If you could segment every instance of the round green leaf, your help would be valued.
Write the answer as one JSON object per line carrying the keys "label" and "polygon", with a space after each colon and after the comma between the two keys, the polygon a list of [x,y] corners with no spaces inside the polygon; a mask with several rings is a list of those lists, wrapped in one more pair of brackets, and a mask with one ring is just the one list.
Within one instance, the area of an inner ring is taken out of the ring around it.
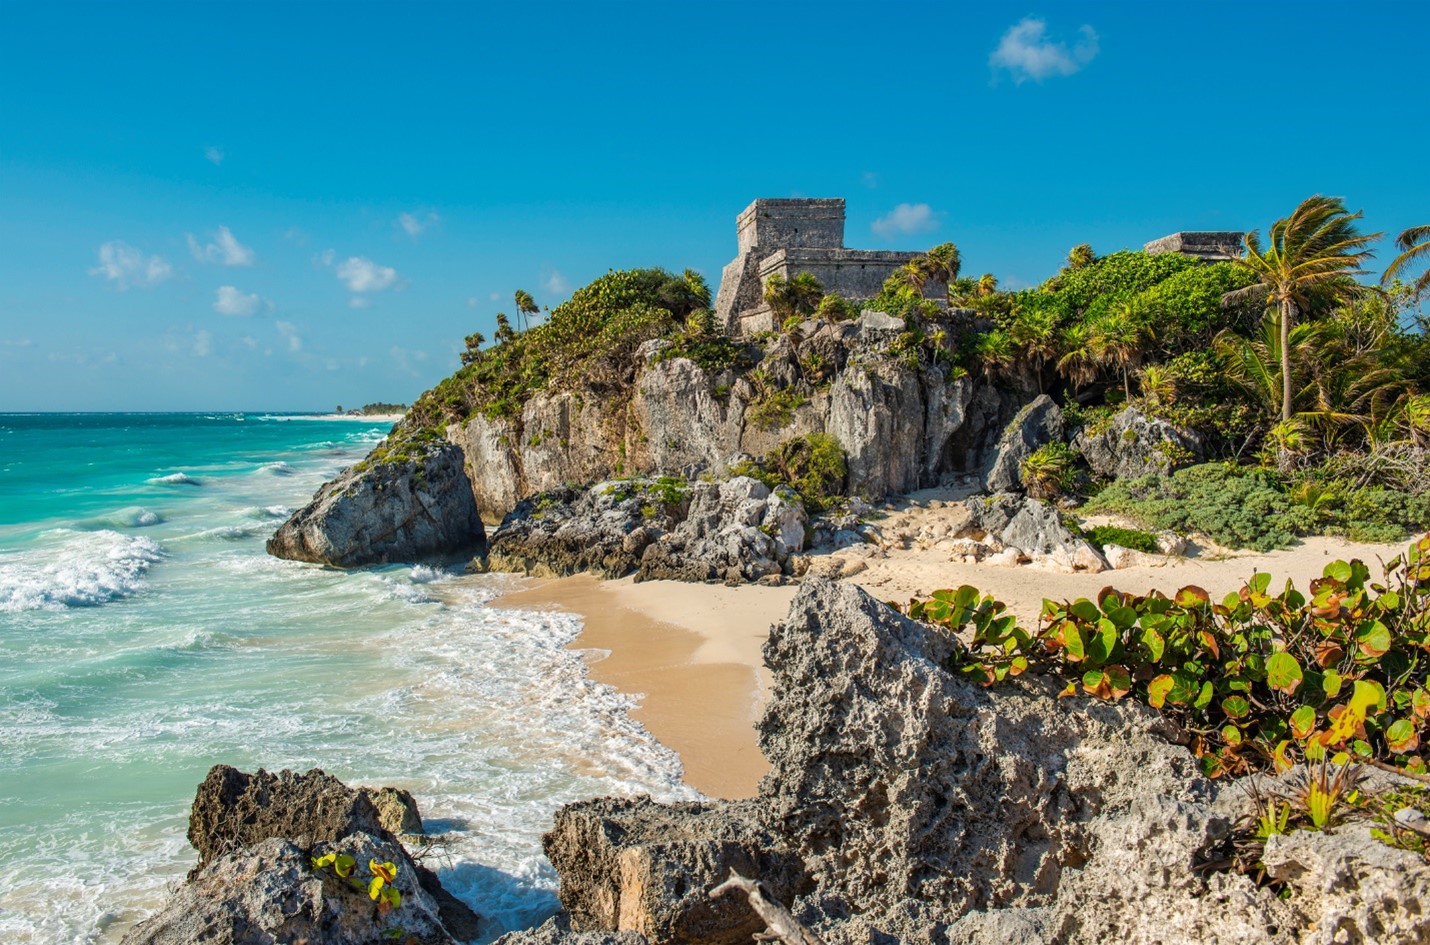
{"label": "round green leaf", "polygon": [[1291,734],[1298,739],[1304,739],[1314,731],[1316,719],[1316,711],[1310,706],[1302,706],[1290,715]]}
{"label": "round green leaf", "polygon": [[1238,719],[1246,717],[1250,712],[1250,703],[1246,698],[1238,695],[1233,695],[1222,700],[1221,706],[1224,713],[1232,719]]}
{"label": "round green leaf", "polygon": [[1266,662],[1267,683],[1270,687],[1287,695],[1293,695],[1304,678],[1301,666],[1292,655],[1284,651],[1280,651],[1270,656]]}

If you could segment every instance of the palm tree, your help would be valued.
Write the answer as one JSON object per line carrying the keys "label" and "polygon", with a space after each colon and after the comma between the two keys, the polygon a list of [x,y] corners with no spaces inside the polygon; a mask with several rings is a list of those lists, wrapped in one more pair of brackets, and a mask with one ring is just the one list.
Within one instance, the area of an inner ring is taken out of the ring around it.
{"label": "palm tree", "polygon": [[893,271],[888,279],[899,286],[908,288],[921,295],[924,287],[931,275],[920,259],[913,259]]}
{"label": "palm tree", "polygon": [[1282,391],[1281,421],[1289,421],[1292,415],[1291,328],[1298,314],[1310,310],[1313,294],[1328,303],[1346,301],[1363,291],[1363,287],[1352,278],[1366,273],[1361,267],[1374,253],[1365,247],[1382,234],[1362,235],[1354,223],[1363,217],[1362,212],[1350,213],[1339,198],[1314,195],[1302,202],[1290,216],[1277,221],[1271,228],[1265,250],[1256,230],[1245,234],[1246,255],[1235,261],[1258,277],[1258,283],[1226,294],[1224,301],[1257,298],[1278,309],[1279,317]]}
{"label": "palm tree", "polygon": [[1069,269],[1080,269],[1085,268],[1096,262],[1097,258],[1090,244],[1084,243],[1074,246],[1068,253],[1067,261]]}
{"label": "palm tree", "polygon": [[[1430,262],[1430,225],[1408,227],[1396,239],[1396,246],[1403,252],[1388,267],[1381,281],[1382,285],[1387,285],[1407,268],[1423,262]],[[1430,266],[1427,267],[1413,284],[1413,291],[1418,294],[1430,289]]]}
{"label": "palm tree", "polygon": [[1063,353],[1057,363],[1057,369],[1071,382],[1075,394],[1082,388],[1096,379],[1101,361],[1092,329],[1087,322],[1076,322],[1063,330],[1060,340],[1060,347]]}
{"label": "palm tree", "polygon": [[944,283],[951,307],[953,300],[954,284],[958,277],[961,266],[961,254],[953,242],[945,242],[928,250],[921,262],[925,272],[930,280]]}
{"label": "palm tree", "polygon": [[1009,336],[1014,345],[1032,362],[1036,375],[1040,394],[1045,392],[1044,387],[1043,368],[1048,360],[1057,356],[1060,336],[1056,314],[1048,308],[1037,307],[1019,310],[1009,331]]}
{"label": "palm tree", "polygon": [[495,339],[498,344],[505,344],[515,339],[516,333],[512,328],[508,316],[504,313],[498,312],[496,316],[496,326]]}
{"label": "palm tree", "polygon": [[1131,304],[1124,304],[1095,319],[1092,325],[1092,345],[1104,362],[1120,368],[1124,384],[1124,395],[1127,400],[1131,400],[1129,370],[1140,363],[1148,337],[1148,331]]}
{"label": "palm tree", "polygon": [[764,295],[765,300],[778,317],[780,324],[795,316],[807,316],[814,313],[823,297],[823,288],[815,276],[809,273],[801,273],[788,280],[778,273],[774,273],[767,279]]}
{"label": "palm tree", "polygon": [[524,328],[529,326],[529,316],[537,313],[539,310],[532,296],[524,290],[518,289],[514,294],[514,300],[518,315],[518,321]]}

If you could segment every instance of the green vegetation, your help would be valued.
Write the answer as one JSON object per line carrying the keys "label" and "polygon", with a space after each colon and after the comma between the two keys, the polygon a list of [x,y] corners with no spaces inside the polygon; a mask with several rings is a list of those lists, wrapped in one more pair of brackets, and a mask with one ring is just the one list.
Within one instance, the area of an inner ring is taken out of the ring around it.
{"label": "green vegetation", "polygon": [[1241,468],[1222,463],[1191,466],[1167,476],[1154,475],[1111,483],[1082,508],[1085,513],[1111,512],[1125,516],[1151,529],[1203,533],[1226,547],[1267,551],[1291,544],[1310,524],[1307,517],[1299,513],[1271,471]]}
{"label": "green vegetation", "polygon": [[1083,537],[1101,551],[1108,545],[1116,545],[1136,551],[1155,555],[1160,552],[1155,535],[1144,531],[1109,525],[1102,525],[1083,531]]}
{"label": "green vegetation", "polygon": [[812,433],[784,441],[770,451],[762,461],[740,463],[730,469],[732,475],[755,478],[771,488],[787,486],[796,492],[809,512],[817,513],[826,509],[843,494],[847,477],[847,463],[844,450],[835,437],[822,433]]}
{"label": "green vegetation", "polygon": [[[1386,270],[1382,280],[1382,286],[1388,286],[1408,269],[1430,262],[1430,225],[1409,227],[1400,233],[1396,241],[1397,248],[1402,251]],[[1412,289],[1415,293],[1423,295],[1430,290],[1430,267],[1427,267],[1414,282]]]}
{"label": "green vegetation", "polygon": [[[1065,680],[1064,696],[1084,695],[1114,701],[1130,697],[1161,711],[1192,736],[1191,746],[1209,777],[1271,769],[1285,772],[1299,760],[1378,760],[1418,774],[1427,770],[1421,740],[1430,718],[1430,539],[1427,535],[1385,566],[1381,581],[1374,582],[1362,561],[1334,561],[1310,587],[1309,597],[1290,585],[1273,596],[1268,574],[1256,574],[1242,590],[1215,604],[1203,589],[1186,586],[1170,598],[1157,592],[1141,597],[1106,588],[1096,600],[1044,601],[1041,629],[1032,633],[1018,626],[1002,604],[970,587],[940,591],[903,609],[908,615],[940,628],[960,640],[947,668],[986,686],[1033,669]],[[1335,798],[1307,811],[1324,825]]]}
{"label": "green vegetation", "polygon": [[310,858],[313,868],[320,871],[327,869],[357,890],[366,893],[377,905],[379,915],[384,915],[391,910],[400,907],[403,898],[400,891],[394,884],[397,866],[391,862],[380,862],[371,858],[368,866],[369,878],[365,884],[355,873],[357,866],[355,858],[348,854],[327,853],[323,856]]}
{"label": "green vegetation", "polygon": [[1066,443],[1055,441],[1038,448],[1023,461],[1020,470],[1021,480],[1028,494],[1034,498],[1051,499],[1071,492],[1078,478],[1077,455]]}

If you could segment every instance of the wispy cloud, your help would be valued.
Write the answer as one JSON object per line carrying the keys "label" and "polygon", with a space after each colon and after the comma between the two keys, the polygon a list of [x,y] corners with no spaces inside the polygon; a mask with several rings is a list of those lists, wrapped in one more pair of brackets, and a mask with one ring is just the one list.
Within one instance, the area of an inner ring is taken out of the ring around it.
{"label": "wispy cloud", "polygon": [[899,236],[923,234],[935,230],[939,224],[938,217],[927,203],[911,204],[902,202],[887,214],[874,221],[871,226],[874,233],[885,239],[892,239]]}
{"label": "wispy cloud", "polygon": [[133,287],[153,287],[173,277],[173,267],[164,259],[157,255],[146,257],[139,249],[119,240],[103,243],[98,250],[99,265],[88,270],[89,274],[101,277],[111,282],[120,291]]}
{"label": "wispy cloud", "polygon": [[861,179],[864,186],[870,189],[877,189],[880,183],[880,176],[877,172],[867,171],[862,174]]}
{"label": "wispy cloud", "polygon": [[222,148],[214,146],[209,146],[204,149],[204,155],[207,160],[217,166],[221,164],[226,154]]}
{"label": "wispy cloud", "polygon": [[191,234],[187,235],[188,246],[194,258],[202,262],[217,263],[226,266],[250,266],[256,261],[256,255],[252,249],[241,244],[226,226],[220,226],[214,235],[214,241],[203,245]]}
{"label": "wispy cloud", "polygon": [[474,296],[469,296],[466,300],[466,307],[473,309],[477,308],[479,304],[478,299]]}
{"label": "wispy cloud", "polygon": [[570,290],[570,284],[568,279],[559,271],[553,269],[548,276],[543,279],[542,286],[545,291],[553,295],[563,295]]}
{"label": "wispy cloud", "polygon": [[214,311],[227,316],[246,317],[254,315],[265,306],[265,301],[256,293],[245,294],[234,286],[226,285],[218,287],[213,307]]}
{"label": "wispy cloud", "polygon": [[297,328],[293,323],[281,320],[274,323],[280,336],[285,339],[290,352],[297,353],[303,349],[303,340],[299,334]]}
{"label": "wispy cloud", "polygon": [[367,292],[380,291],[392,286],[397,282],[398,274],[394,268],[380,265],[365,257],[350,257],[338,266],[336,270],[337,277],[353,292]]}
{"label": "wispy cloud", "polygon": [[1079,30],[1079,38],[1070,49],[1065,42],[1056,42],[1048,37],[1046,21],[1035,17],[1026,17],[1006,31],[988,60],[995,71],[1004,70],[1011,75],[1015,84],[1021,84],[1030,79],[1039,82],[1048,77],[1072,75],[1086,66],[1099,53],[1099,37],[1090,25],[1082,25]]}
{"label": "wispy cloud", "polygon": [[371,300],[367,298],[359,296],[352,296],[349,301],[349,307],[355,309],[364,309],[371,306]]}
{"label": "wispy cloud", "polygon": [[410,237],[416,238],[426,230],[440,222],[440,216],[435,212],[429,211],[421,215],[406,212],[399,214],[395,224]]}
{"label": "wispy cloud", "polygon": [[192,351],[196,357],[208,357],[212,352],[212,335],[206,330],[200,330],[193,336]]}

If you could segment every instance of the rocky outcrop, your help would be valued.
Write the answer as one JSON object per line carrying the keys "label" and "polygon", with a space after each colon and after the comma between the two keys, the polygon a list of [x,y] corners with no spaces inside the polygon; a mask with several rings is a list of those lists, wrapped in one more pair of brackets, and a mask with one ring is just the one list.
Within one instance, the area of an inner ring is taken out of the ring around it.
{"label": "rocky outcrop", "polygon": [[1012,551],[1017,559],[1024,559],[1047,569],[1069,573],[1075,571],[1099,572],[1108,569],[1108,563],[1092,545],[1065,526],[1056,508],[1048,502],[1011,493],[968,500],[966,507],[970,515],[968,523],[955,537],[970,538],[986,543],[993,552]]}
{"label": "rocky outcrop", "polygon": [[[455,945],[455,939],[441,922],[439,904],[422,886],[402,846],[394,841],[359,832],[346,835],[339,841],[305,848],[280,838],[267,839],[254,846],[227,853],[211,861],[174,894],[160,913],[136,926],[123,938],[123,945],[269,945],[278,942],[307,942],[328,945],[373,945],[394,940],[391,929],[401,929],[395,940],[414,945]],[[400,907],[385,915],[380,914],[364,888],[356,888],[330,871],[314,869],[312,859],[330,852],[352,855],[363,871],[370,860],[396,865],[394,885],[402,894]]]}
{"label": "rocky outcrop", "polygon": [[[420,815],[410,793],[395,789],[351,788],[320,770],[246,773],[218,764],[198,787],[187,834],[200,857],[187,882],[156,916],[137,926],[125,939],[126,945],[197,945],[201,943],[264,943],[303,940],[370,945],[395,923],[422,945],[470,940],[480,934],[480,920],[473,911],[443,888],[435,873],[412,860],[398,836],[422,834]],[[395,863],[402,902],[391,923],[381,918],[365,888],[355,895],[351,884],[313,866],[312,859],[328,852],[349,854],[364,871],[370,860]]]}
{"label": "rocky outcrop", "polygon": [[451,560],[481,552],[485,536],[460,448],[444,443],[412,448],[414,452],[397,457],[379,452],[347,470],[321,488],[310,503],[293,514],[267,542],[267,553],[280,557],[341,567],[355,567],[392,561]]}
{"label": "rocky outcrop", "polygon": [[772,490],[752,478],[735,477],[720,483],[641,479],[601,482],[587,490],[560,490],[522,501],[492,536],[488,558],[491,569],[554,577],[587,571],[609,578],[635,573],[638,580],[659,579],[740,583],[788,573],[791,558],[803,549],[807,519],[800,501],[786,489]]}
{"label": "rocky outcrop", "polygon": [[1020,410],[1002,434],[982,470],[985,490],[991,493],[1021,491],[1022,487],[1021,464],[1039,447],[1065,438],[1066,426],[1061,410],[1045,393]]}
{"label": "rocky outcrop", "polygon": [[[1281,895],[1239,874],[1200,869],[1248,805],[1241,787],[1208,782],[1161,716],[1141,705],[1055,697],[1056,687],[1033,679],[985,690],[944,669],[953,642],[897,614],[853,586],[809,581],[764,647],[774,680],[759,739],[772,768],[753,802],[661,806],[645,800],[592,802],[564,809],[546,843],[558,871],[571,929],[639,932],[650,943],[735,941],[753,920],[748,912],[721,914],[694,892],[714,886],[734,860],[765,871],[794,915],[832,945],[894,941],[940,945],[1002,945],[1022,941],[1086,945],[1116,941],[1142,945],[1231,945],[1235,943],[1418,943],[1430,939],[1430,916],[1423,911],[1430,866],[1413,854],[1384,847],[1355,825],[1324,833],[1298,831],[1267,844],[1265,864],[1287,891]],[[555,925],[504,942],[574,942]]]}
{"label": "rocky outcrop", "polygon": [[1202,444],[1199,435],[1158,419],[1150,419],[1133,407],[1127,407],[1113,417],[1109,425],[1102,431],[1092,434],[1082,431],[1074,437],[1072,445],[1084,458],[1095,474],[1108,479],[1135,478],[1151,474],[1166,475],[1178,468],[1197,462],[1202,454]]}
{"label": "rocky outcrop", "polygon": [[710,900],[706,891],[732,870],[761,877],[773,894],[787,902],[808,887],[800,857],[759,826],[749,804],[692,803],[664,806],[643,797],[634,799],[604,798],[563,807],[542,842],[550,862],[564,878],[559,893],[573,930],[635,931],[650,941],[689,943],[693,945],[743,945],[765,926],[737,899]]}

